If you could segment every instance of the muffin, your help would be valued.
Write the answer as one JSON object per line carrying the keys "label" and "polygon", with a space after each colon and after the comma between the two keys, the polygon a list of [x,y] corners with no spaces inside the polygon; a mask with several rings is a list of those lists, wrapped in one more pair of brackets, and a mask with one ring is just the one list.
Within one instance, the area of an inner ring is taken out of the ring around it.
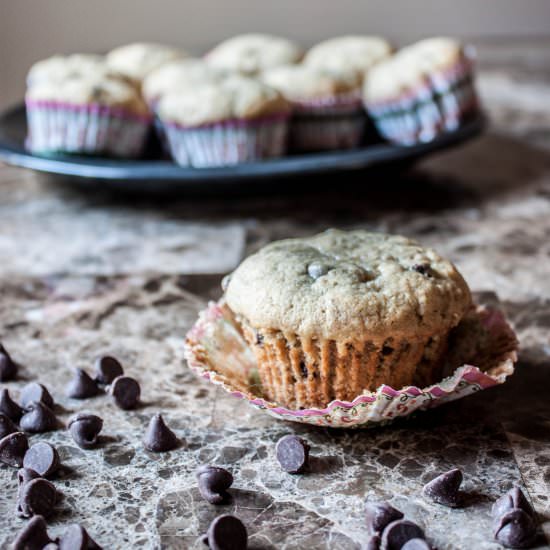
{"label": "muffin", "polygon": [[364,84],[363,92],[364,104],[380,135],[384,138],[395,143],[407,145],[430,141],[445,131],[455,130],[461,123],[478,110],[478,102],[473,82],[473,54],[471,49],[450,38],[433,38],[419,42],[400,51],[394,56],[372,68]]}
{"label": "muffin", "polygon": [[310,238],[285,240],[271,243],[244,261],[224,282],[226,304],[240,325],[247,341],[255,353],[264,396],[289,408],[323,407],[333,400],[351,401],[363,392],[376,390],[382,383],[397,389],[413,384],[423,386],[439,379],[449,334],[471,307],[471,296],[467,285],[452,263],[414,241],[403,237],[357,231],[348,232],[330,230]]}
{"label": "muffin", "polygon": [[42,154],[55,152],[97,154],[128,158],[138,157],[142,151],[151,121],[148,109],[135,87],[128,83],[118,79],[106,77],[87,77],[37,83],[28,89],[25,97],[28,125],[27,145],[31,151]]}
{"label": "muffin", "polygon": [[303,63],[314,68],[330,70],[348,69],[356,72],[362,79],[374,65],[391,54],[391,45],[385,39],[375,36],[359,36],[344,36],[326,40],[312,47],[304,56]]}
{"label": "muffin", "polygon": [[262,74],[262,80],[282,93],[292,106],[293,114],[291,122],[289,141],[290,149],[295,152],[305,152],[354,148],[359,145],[364,131],[365,121],[360,95],[361,80],[355,72],[347,70],[334,71],[322,70],[302,65],[288,65],[268,70]]}
{"label": "muffin", "polygon": [[276,90],[254,79],[238,76],[231,76],[217,84],[205,84],[190,88],[181,92],[168,94],[161,99],[157,111],[173,157],[178,164],[200,167],[222,166],[281,156],[285,152],[288,123],[290,112],[288,103]]}
{"label": "muffin", "polygon": [[141,83],[146,76],[159,67],[168,62],[189,57],[189,54],[183,50],[166,45],[151,43],[134,43],[113,49],[107,54],[106,59],[107,65],[112,69],[132,79],[137,83]]}
{"label": "muffin", "polygon": [[219,44],[206,55],[206,61],[214,67],[223,70],[237,72],[247,75],[256,75],[265,70],[281,65],[297,63],[302,58],[302,49],[295,43],[285,38],[264,34],[254,34],[250,33],[233,37]]}

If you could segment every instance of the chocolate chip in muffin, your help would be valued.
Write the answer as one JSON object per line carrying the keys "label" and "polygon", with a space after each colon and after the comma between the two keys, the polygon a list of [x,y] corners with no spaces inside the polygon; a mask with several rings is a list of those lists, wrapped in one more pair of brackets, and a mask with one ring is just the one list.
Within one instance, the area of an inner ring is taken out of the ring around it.
{"label": "chocolate chip in muffin", "polygon": [[27,410],[20,420],[20,426],[25,432],[38,433],[55,430],[57,427],[57,420],[52,410],[42,402],[32,402],[27,405]]}
{"label": "chocolate chip in muffin", "polygon": [[169,451],[177,447],[179,443],[177,436],[171,431],[165,423],[160,413],[153,416],[150,422],[143,441],[145,447],[149,450],[155,452],[164,452]]}
{"label": "chocolate chip in muffin", "polygon": [[93,447],[97,444],[99,433],[101,432],[103,425],[103,420],[98,416],[91,414],[79,413],[69,420],[68,428],[72,438],[81,448],[88,449]]}
{"label": "chocolate chip in muffin", "polygon": [[38,515],[30,519],[17,536],[13,544],[13,550],[43,550],[48,545],[53,542],[50,538],[47,532],[47,526],[43,516]]}
{"label": "chocolate chip in muffin", "polygon": [[46,516],[51,514],[54,510],[57,499],[57,492],[55,486],[47,480],[42,478],[38,478],[29,481],[20,487],[17,503],[17,514],[21,517],[30,517],[36,515]]}
{"label": "chocolate chip in muffin", "polygon": [[25,454],[28,449],[28,440],[26,435],[21,432],[16,432],[6,436],[0,440],[0,462],[1,462],[13,467],[22,467]]}
{"label": "chocolate chip in muffin", "polygon": [[433,271],[430,265],[431,264],[424,263],[422,264],[414,264],[411,268],[412,270],[417,272],[428,277],[432,277],[433,273]]}
{"label": "chocolate chip in muffin", "polygon": [[4,414],[14,422],[19,422],[20,419],[24,411],[11,397],[9,393],[8,389],[4,388],[0,390],[0,413]]}
{"label": "chocolate chip in muffin", "polygon": [[0,440],[7,435],[17,432],[19,428],[15,424],[6,414],[0,413]]}
{"label": "chocolate chip in muffin", "polygon": [[114,379],[124,374],[123,367],[117,359],[111,356],[103,356],[96,359],[95,366],[96,375],[95,379],[98,384],[107,385],[112,383]]}
{"label": "chocolate chip in muffin", "polygon": [[197,469],[197,475],[199,490],[204,499],[213,504],[219,504],[230,500],[227,491],[231,486],[233,482],[233,478],[232,474],[223,468],[207,465],[203,465]]}
{"label": "chocolate chip in muffin", "polygon": [[49,408],[54,409],[54,400],[46,387],[39,383],[33,382],[26,385],[21,392],[20,399],[20,405],[26,410],[32,402],[41,402]]}
{"label": "chocolate chip in muffin", "polygon": [[522,490],[518,487],[514,487],[502,496],[493,504],[492,511],[493,518],[497,519],[513,509],[521,509],[530,516],[534,517],[535,513],[531,505],[525,496]]}
{"label": "chocolate chip in muffin", "polygon": [[17,475],[18,479],[18,483],[19,487],[33,479],[36,479],[42,477],[39,473],[29,468],[20,468]]}
{"label": "chocolate chip in muffin", "polygon": [[17,364],[13,361],[11,357],[3,345],[0,342],[0,381],[3,382],[12,380],[16,378],[18,369]]}
{"label": "chocolate chip in muffin", "polygon": [[423,494],[432,501],[442,505],[455,508],[460,506],[462,502],[462,496],[459,489],[463,479],[462,472],[456,468],[438,476],[424,486],[423,490]]}
{"label": "chocolate chip in muffin", "polygon": [[495,538],[499,543],[508,548],[528,548],[533,545],[537,535],[536,525],[534,519],[524,511],[518,508],[514,508],[506,513],[495,522],[494,533]]}
{"label": "chocolate chip in muffin", "polygon": [[73,524],[68,527],[58,540],[58,550],[100,550],[100,546],[92,539],[84,527],[78,524]]}
{"label": "chocolate chip in muffin", "polygon": [[118,376],[112,383],[109,390],[117,406],[125,410],[135,409],[139,403],[140,397],[140,392],[141,392],[139,383],[134,379],[128,376]]}
{"label": "chocolate chip in muffin", "polygon": [[286,435],[277,442],[276,449],[276,457],[282,469],[287,472],[293,474],[303,473],[309,465],[309,453],[310,447],[306,441],[295,435]]}
{"label": "chocolate chip in muffin", "polygon": [[66,391],[66,396],[77,399],[84,399],[96,396],[98,394],[99,390],[95,381],[82,369],[75,368],[73,377],[67,386]]}
{"label": "chocolate chip in muffin", "polygon": [[214,519],[209,526],[207,533],[207,542],[211,550],[246,550],[247,546],[248,537],[246,528],[240,519],[231,515],[223,515]]}
{"label": "chocolate chip in muffin", "polygon": [[368,530],[370,534],[381,533],[388,524],[392,522],[403,518],[403,513],[384,501],[380,502],[365,502],[365,517]]}
{"label": "chocolate chip in muffin", "polygon": [[409,540],[417,538],[423,539],[425,538],[423,530],[417,525],[409,520],[399,519],[388,524],[384,529],[382,535],[382,548],[389,550],[401,550],[402,548]]}
{"label": "chocolate chip in muffin", "polygon": [[59,455],[55,447],[48,442],[40,441],[31,446],[24,456],[23,467],[32,470],[45,477],[54,473],[60,467],[60,460]]}

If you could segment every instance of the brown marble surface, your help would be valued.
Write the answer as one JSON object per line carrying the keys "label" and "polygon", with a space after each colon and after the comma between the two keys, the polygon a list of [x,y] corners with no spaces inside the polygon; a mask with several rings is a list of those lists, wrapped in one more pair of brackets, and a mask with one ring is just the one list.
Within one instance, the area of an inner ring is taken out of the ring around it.
{"label": "brown marble surface", "polygon": [[[306,195],[185,198],[165,200],[82,193],[47,182],[24,170],[0,165],[0,338],[24,367],[20,380],[6,384],[15,394],[27,380],[36,378],[48,384],[60,406],[59,418],[65,422],[75,410],[96,411],[105,418],[104,443],[94,451],[79,450],[64,429],[31,438],[52,441],[59,449],[65,469],[54,481],[65,497],[49,521],[52,534],[59,534],[67,523],[82,522],[105,548],[201,548],[196,540],[217,513],[233,510],[247,524],[252,549],[360,548],[367,536],[362,512],[364,499],[385,498],[425,528],[427,536],[439,549],[498,549],[491,535],[489,510],[493,500],[517,482],[527,491],[539,516],[541,531],[538,548],[546,548],[550,535],[550,92],[550,49],[545,42],[518,44],[487,44],[480,46],[480,90],[493,124],[485,136],[463,147],[425,161],[406,175],[387,177],[364,174],[314,183]],[[414,236],[454,260],[482,301],[499,302],[516,327],[522,348],[516,374],[504,385],[385,428],[353,431],[319,429],[276,421],[201,381],[188,372],[183,359],[183,337],[205,300],[219,295],[219,280],[245,255],[272,239],[313,233],[330,226],[381,230]],[[90,368],[95,355],[111,351],[142,384],[144,405],[134,412],[121,412],[104,395],[81,403],[64,397],[64,389],[73,367]],[[420,489],[424,481],[451,467],[463,468],[470,506],[454,512],[422,500]],[[215,509],[200,499],[193,474],[197,465],[206,462],[229,467],[235,476],[232,504]],[[291,431],[310,440],[313,457],[311,471],[301,477],[282,474],[273,456],[276,439]],[[15,517],[16,471],[0,465],[0,548],[6,548],[24,522]],[[180,449],[160,456],[146,451],[140,442],[150,416],[160,410],[184,442]]]}

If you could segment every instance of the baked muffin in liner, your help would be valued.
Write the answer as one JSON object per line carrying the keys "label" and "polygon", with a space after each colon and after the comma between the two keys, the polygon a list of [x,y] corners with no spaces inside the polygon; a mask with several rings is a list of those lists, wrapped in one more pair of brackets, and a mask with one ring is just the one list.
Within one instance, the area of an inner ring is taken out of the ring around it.
{"label": "baked muffin in liner", "polygon": [[406,416],[416,411],[435,407],[505,382],[507,377],[513,374],[518,344],[514,332],[500,311],[482,306],[475,306],[449,334],[448,347],[443,360],[441,378],[438,382],[424,387],[408,385],[401,387],[389,385],[383,382],[373,391],[362,391],[348,400],[334,400],[319,407],[298,408],[288,407],[267,397],[260,381],[256,357],[243,334],[243,330],[231,312],[223,302],[211,304],[199,314],[199,318],[187,335],[185,353],[188,365],[196,374],[221,387],[235,397],[245,399],[252,405],[279,419],[337,428],[366,427],[386,423],[396,418]]}

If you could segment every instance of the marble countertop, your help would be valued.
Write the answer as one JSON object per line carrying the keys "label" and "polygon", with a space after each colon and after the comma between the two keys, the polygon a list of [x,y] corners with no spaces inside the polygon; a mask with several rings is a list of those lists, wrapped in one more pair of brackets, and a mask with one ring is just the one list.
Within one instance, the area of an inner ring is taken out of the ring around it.
{"label": "marble countertop", "polygon": [[[489,513],[492,501],[516,483],[525,488],[538,514],[544,534],[550,539],[550,47],[540,43],[484,43],[479,46],[480,68],[479,87],[492,123],[486,135],[462,147],[422,162],[406,175],[388,178],[359,175],[345,188],[325,181],[306,195],[158,200],[109,195],[101,192],[86,194],[41,180],[32,172],[0,165],[0,338],[23,368],[21,380],[5,384],[15,392],[30,378],[46,382],[62,408],[61,421],[80,409],[96,412],[104,417],[106,442],[95,451],[80,450],[64,430],[36,436],[56,444],[66,470],[54,481],[65,496],[49,523],[55,535],[68,523],[82,522],[102,546],[112,548],[202,548],[196,540],[216,514],[228,511],[240,516],[249,529],[251,549],[358,549],[367,538],[362,505],[366,497],[386,499],[424,527],[429,538],[440,550],[472,548],[481,550],[501,548],[492,540]],[[314,233],[327,227],[364,228],[406,234],[433,246],[456,263],[482,301],[500,304],[515,326],[522,346],[516,373],[505,385],[421,414],[410,420],[386,428],[352,431],[321,429],[276,421],[193,376],[183,362],[183,337],[205,300],[219,296],[221,277],[247,254],[273,239]],[[94,357],[105,352],[113,353],[142,384],[143,407],[129,413],[117,409],[106,396],[78,403],[63,396],[72,367],[91,368]],[[465,488],[475,496],[468,507],[455,511],[426,503],[419,494],[422,484],[453,466],[465,471]],[[233,503],[216,509],[199,498],[194,472],[197,465],[207,462],[228,467],[235,477]],[[274,456],[274,443],[285,433],[297,433],[312,443],[312,471],[298,477],[280,471]],[[6,548],[24,522],[13,514],[17,484],[15,471],[0,465],[0,548]],[[141,442],[149,418],[159,410],[185,443],[179,450],[164,454],[147,453]]]}

